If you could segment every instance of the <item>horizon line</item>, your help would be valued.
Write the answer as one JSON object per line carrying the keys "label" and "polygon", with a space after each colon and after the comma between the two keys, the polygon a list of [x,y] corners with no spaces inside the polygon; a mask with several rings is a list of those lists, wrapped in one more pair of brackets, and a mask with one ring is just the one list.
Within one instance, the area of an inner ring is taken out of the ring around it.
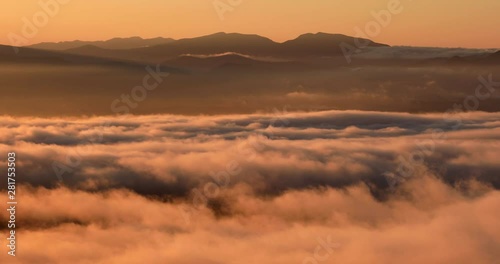
{"label": "horizon line", "polygon": [[[309,32],[303,33],[294,38],[289,39],[281,42],[275,40],[269,37],[254,33],[250,33],[230,32],[219,31],[214,33],[195,36],[190,37],[176,38],[168,37],[164,36],[150,37],[145,37],[136,35],[132,36],[121,36],[113,37],[108,39],[88,40],[75,39],[71,40],[45,41],[35,43],[23,46],[15,46],[11,44],[7,43],[0,43],[2,45],[14,47],[18,47],[29,48],[35,45],[52,43],[57,44],[71,42],[104,42],[116,39],[124,39],[139,38],[143,40],[156,39],[160,38],[165,39],[171,39],[174,41],[189,39],[193,39],[197,38],[210,36],[218,34],[236,34],[252,36],[257,36],[268,39],[275,43],[282,44],[288,41],[294,40],[304,35],[312,34],[315,35],[319,34],[336,35],[346,36],[348,37],[365,39],[363,38],[340,33],[331,33],[323,32],[319,31],[315,33]],[[455,49],[485,50],[500,50],[500,47],[481,48],[475,47],[453,46],[416,46],[400,44],[392,44],[380,42],[368,38],[368,40],[381,44],[389,45],[389,47],[403,47],[426,48],[432,48]]]}

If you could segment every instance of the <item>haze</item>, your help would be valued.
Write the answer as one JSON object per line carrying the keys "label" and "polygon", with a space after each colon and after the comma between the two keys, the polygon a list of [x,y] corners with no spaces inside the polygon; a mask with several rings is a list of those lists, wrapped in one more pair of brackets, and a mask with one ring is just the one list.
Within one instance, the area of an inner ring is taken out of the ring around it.
{"label": "haze", "polygon": [[500,67],[499,0],[460,1],[400,0],[318,0],[314,1],[254,0],[24,0],[7,2],[1,12],[0,59],[0,169],[4,176],[0,188],[5,205],[0,212],[0,231],[3,242],[0,263],[109,264],[234,264],[422,264],[500,264],[500,161]]}
{"label": "haze", "polygon": [[[212,0],[172,0],[168,1],[154,0],[145,1],[131,0],[86,1],[72,0],[64,6],[35,37],[29,39],[30,44],[41,42],[71,40],[101,40],[116,37],[140,36],[147,38],[162,36],[176,39],[204,35],[220,31],[259,34],[277,41],[283,41],[294,38],[305,32],[331,32],[349,35],[355,35],[354,27],[363,28],[366,23],[373,20],[372,11],[376,12],[387,8],[388,0],[374,0],[352,1],[339,0],[300,1],[281,0],[269,1],[261,0],[243,1],[224,14],[224,19],[220,19]],[[485,48],[500,48],[500,34],[494,34],[499,27],[498,13],[500,2],[495,0],[461,1],[444,0],[440,1],[420,0],[421,1],[401,0],[403,11],[392,17],[392,21],[380,33],[370,39],[392,45]],[[0,44],[11,44],[7,36],[10,31],[19,34],[23,25],[22,17],[32,18],[35,13],[41,10],[37,0],[7,1],[0,12],[0,27],[6,31],[0,37]],[[219,0],[223,3],[230,3],[226,0]]]}

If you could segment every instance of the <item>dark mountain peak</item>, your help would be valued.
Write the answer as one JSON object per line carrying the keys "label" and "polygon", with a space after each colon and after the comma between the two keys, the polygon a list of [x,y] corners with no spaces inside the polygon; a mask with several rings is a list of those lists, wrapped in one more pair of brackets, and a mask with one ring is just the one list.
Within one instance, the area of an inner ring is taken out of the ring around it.
{"label": "dark mountain peak", "polygon": [[166,43],[169,42],[174,41],[174,39],[170,38],[157,37],[148,39],[142,38],[138,36],[132,36],[134,37],[122,38],[115,38],[105,41],[101,42],[103,43],[110,44],[114,43],[116,44],[120,43],[125,44],[138,44],[136,45],[146,44],[149,42],[160,42],[160,44]]}
{"label": "dark mountain peak", "polygon": [[228,34],[229,33],[223,32],[218,32],[211,34],[205,36],[224,36]]}
{"label": "dark mountain peak", "polygon": [[82,47],[86,45],[90,45],[106,49],[128,49],[144,47],[153,46],[173,42],[174,40],[170,38],[161,38],[161,37],[149,39],[144,39],[137,36],[122,38],[120,37],[114,38],[104,41],[85,41],[77,40],[73,41],[53,42],[55,43],[48,42],[44,42],[37,44],[32,45],[28,47],[39,49],[52,50],[67,50]]}
{"label": "dark mountain peak", "polygon": [[342,43],[357,47],[356,43],[367,43],[361,48],[368,47],[378,47],[389,46],[384,44],[376,43],[370,40],[365,39],[361,39],[361,41],[355,41],[360,39],[340,34],[332,34],[321,32],[316,33],[309,33],[301,35],[295,39],[282,43],[283,50],[287,52],[291,56],[334,56],[343,54],[341,46]]}
{"label": "dark mountain peak", "polygon": [[319,33],[309,33],[303,34],[296,38],[292,40],[287,41],[284,43],[303,43],[324,42],[351,42],[354,38],[346,35],[340,34],[333,34],[321,32],[317,32]]}
{"label": "dark mountain peak", "polygon": [[176,58],[182,54],[211,56],[215,54],[234,53],[258,57],[264,57],[286,59],[292,59],[300,57],[330,57],[343,55],[344,51],[341,44],[345,43],[354,46],[362,42],[367,47],[380,47],[388,45],[376,43],[370,40],[356,41],[356,38],[340,34],[333,34],[321,32],[303,34],[294,39],[279,44],[268,38],[253,34],[219,32],[199,37],[176,40],[163,38],[145,39],[136,36],[128,38],[114,38],[106,41],[90,42],[75,41],[71,43],[52,43],[43,47],[34,47],[40,49],[67,50],[74,54],[88,55],[101,57],[152,62],[156,63]]}
{"label": "dark mountain peak", "polygon": [[225,41],[256,41],[260,42],[275,43],[271,39],[255,34],[230,33],[223,32],[219,32],[217,33],[208,35],[195,38],[183,39],[186,40],[204,40]]}
{"label": "dark mountain peak", "polygon": [[316,33],[307,33],[301,35],[295,39],[284,42],[283,44],[293,44],[295,45],[300,44],[304,45],[309,44],[309,45],[314,44],[325,44],[329,45],[334,44],[339,44],[343,42],[353,43],[355,39],[360,39],[368,42],[370,46],[389,46],[387,45],[373,42],[373,41],[365,39],[357,38],[341,34],[335,34],[320,32]]}
{"label": "dark mountain peak", "polygon": [[137,49],[138,53],[142,53],[146,56],[153,56],[153,54],[158,54],[167,59],[175,57],[184,54],[208,55],[215,54],[219,54],[231,52],[251,55],[268,54],[272,53],[278,44],[267,38],[256,35],[243,34],[237,33],[230,33],[220,32],[214,34],[193,38],[188,38],[182,39],[169,43],[163,45],[159,45],[150,49]]}
{"label": "dark mountain peak", "polygon": [[324,39],[343,38],[349,38],[348,36],[340,34],[333,34],[321,32],[316,32],[318,33],[309,33],[303,34],[296,38],[295,40],[306,39]]}
{"label": "dark mountain peak", "polygon": [[124,38],[122,37],[118,37],[110,39],[106,41],[103,42],[106,42],[116,41],[127,40],[144,40],[144,39],[138,36],[133,36],[131,37]]}

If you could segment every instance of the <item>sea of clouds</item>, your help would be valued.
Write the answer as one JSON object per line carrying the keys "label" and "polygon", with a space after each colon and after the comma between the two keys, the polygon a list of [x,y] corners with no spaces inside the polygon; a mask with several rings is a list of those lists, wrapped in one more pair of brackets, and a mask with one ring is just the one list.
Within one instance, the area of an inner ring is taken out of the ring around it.
{"label": "sea of clouds", "polygon": [[[18,263],[351,263],[495,263],[500,257],[500,230],[497,226],[500,218],[500,161],[500,113],[418,114],[354,111],[332,111],[292,113],[278,112],[270,114],[198,116],[160,115],[113,117],[59,118],[0,117],[0,153],[17,152],[18,216]],[[7,261],[8,254],[1,254],[0,263]],[[0,211],[1,219],[6,219],[7,211]],[[325,249],[325,241],[333,246]]]}

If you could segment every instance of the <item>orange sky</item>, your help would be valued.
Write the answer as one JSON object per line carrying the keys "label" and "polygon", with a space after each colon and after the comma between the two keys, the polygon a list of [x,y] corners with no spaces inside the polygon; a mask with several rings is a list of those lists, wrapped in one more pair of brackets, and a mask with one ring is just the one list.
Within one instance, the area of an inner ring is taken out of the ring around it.
{"label": "orange sky", "polygon": [[[353,0],[216,0],[221,3],[242,2],[223,14],[225,19],[221,20],[214,6],[214,0],[24,0],[20,1],[4,1],[0,15],[0,28],[4,31],[0,36],[0,44],[10,44],[9,36],[19,35],[24,38],[24,44],[32,44],[45,41],[79,40],[97,40],[130,36],[153,37],[159,36],[177,38],[200,36],[222,31],[259,34],[277,41],[282,41],[294,38],[303,33],[314,32],[340,33],[348,35],[355,35],[355,26],[364,29],[368,22],[375,21],[371,13],[386,9],[390,1],[399,1],[402,8],[401,13],[392,15],[390,23],[385,27],[381,27],[381,31],[370,38],[376,41],[394,45],[459,47],[492,48],[500,48],[500,20],[498,16],[500,9],[500,1],[496,0]],[[24,23],[23,17],[33,21],[33,15],[42,12],[39,2],[70,1],[60,6],[60,10],[44,24],[42,19],[35,35],[25,38],[22,32]]]}

